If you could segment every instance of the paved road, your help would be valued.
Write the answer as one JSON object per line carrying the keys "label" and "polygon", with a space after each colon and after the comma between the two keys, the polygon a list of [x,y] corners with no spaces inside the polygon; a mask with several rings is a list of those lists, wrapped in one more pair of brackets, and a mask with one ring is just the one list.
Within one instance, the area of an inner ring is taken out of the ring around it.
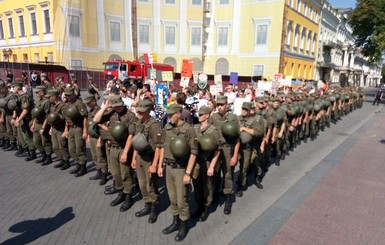
{"label": "paved road", "polygon": [[[384,139],[383,133],[385,117],[382,112],[383,106],[375,106],[365,103],[364,108],[350,114],[337,124],[326,130],[313,142],[299,145],[282,163],[280,167],[272,167],[263,182],[265,189],[259,190],[252,185],[241,198],[237,198],[230,216],[223,215],[223,207],[220,203],[205,223],[191,223],[192,227],[183,244],[268,244],[287,244],[287,240],[292,244],[343,244],[340,240],[313,240],[316,236],[328,237],[327,233],[321,230],[330,223],[325,223],[318,229],[307,230],[307,226],[299,225],[301,220],[306,219],[308,223],[319,216],[307,216],[309,210],[302,205],[333,200],[331,197],[319,200],[319,196],[324,192],[318,190],[337,168],[343,174],[356,174],[360,169],[346,169],[346,165],[351,161],[360,163],[369,157],[382,153],[379,140]],[[66,172],[54,169],[52,165],[44,167],[34,163],[27,163],[10,153],[0,151],[0,243],[7,244],[174,244],[174,234],[166,236],[161,234],[161,230],[171,222],[171,216],[168,206],[167,195],[161,187],[161,212],[157,221],[154,225],[147,224],[147,217],[137,219],[133,214],[142,208],[143,204],[140,200],[140,195],[136,196],[137,203],[128,211],[124,213],[119,212],[119,207],[110,208],[109,203],[115,197],[103,195],[103,187],[88,179],[93,172],[77,179]],[[385,186],[384,178],[372,182],[359,179],[367,185]],[[377,144],[375,148],[368,147],[368,134],[372,135],[370,143]],[[330,206],[312,206],[314,212]],[[343,196],[349,196],[353,190],[338,189],[347,193]],[[356,149],[359,154],[352,158],[352,149]],[[374,216],[372,211],[376,211],[372,206],[366,212]],[[331,232],[339,224],[332,221]],[[329,217],[338,213],[340,209],[329,213]],[[349,186],[356,184],[353,180]],[[306,236],[307,232],[314,237]],[[359,228],[364,226],[363,220]],[[340,241],[335,243],[329,241]]]}

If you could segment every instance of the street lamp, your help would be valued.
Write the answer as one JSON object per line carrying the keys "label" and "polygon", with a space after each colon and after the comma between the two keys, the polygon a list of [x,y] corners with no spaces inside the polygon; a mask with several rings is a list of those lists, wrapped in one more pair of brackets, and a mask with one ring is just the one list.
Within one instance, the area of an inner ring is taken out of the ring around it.
{"label": "street lamp", "polygon": [[4,59],[5,57],[7,60],[7,66],[8,64],[7,70],[9,66],[9,62],[10,56],[11,56],[13,52],[11,48],[8,49],[4,48],[2,52],[3,52]]}

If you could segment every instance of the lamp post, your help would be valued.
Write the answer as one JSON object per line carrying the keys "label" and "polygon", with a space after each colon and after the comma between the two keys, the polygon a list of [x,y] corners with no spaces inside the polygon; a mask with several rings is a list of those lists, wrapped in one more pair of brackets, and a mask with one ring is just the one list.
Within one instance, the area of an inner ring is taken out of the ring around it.
{"label": "lamp post", "polygon": [[10,47],[9,49],[4,48],[2,52],[3,52],[4,59],[5,57],[7,60],[7,69],[6,67],[7,71],[9,66],[9,61],[11,54],[12,56],[13,51]]}

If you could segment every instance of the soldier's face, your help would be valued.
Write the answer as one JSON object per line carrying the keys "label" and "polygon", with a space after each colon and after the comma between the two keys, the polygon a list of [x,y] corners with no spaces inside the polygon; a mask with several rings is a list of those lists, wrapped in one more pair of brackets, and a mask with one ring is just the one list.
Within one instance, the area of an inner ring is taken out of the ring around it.
{"label": "soldier's face", "polygon": [[275,109],[279,107],[279,101],[275,101],[274,103],[273,101],[273,108],[275,108]]}
{"label": "soldier's face", "polygon": [[227,112],[227,104],[217,104],[218,110],[219,113],[223,113]]}
{"label": "soldier's face", "polygon": [[242,108],[241,115],[244,117],[246,117],[250,115],[250,114],[249,110],[248,110],[244,108]]}
{"label": "soldier's face", "polygon": [[199,122],[201,123],[205,121],[209,118],[209,114],[199,114]]}
{"label": "soldier's face", "polygon": [[171,115],[170,116],[170,123],[174,125],[176,125],[176,124],[180,118],[181,114],[180,112],[177,112]]}

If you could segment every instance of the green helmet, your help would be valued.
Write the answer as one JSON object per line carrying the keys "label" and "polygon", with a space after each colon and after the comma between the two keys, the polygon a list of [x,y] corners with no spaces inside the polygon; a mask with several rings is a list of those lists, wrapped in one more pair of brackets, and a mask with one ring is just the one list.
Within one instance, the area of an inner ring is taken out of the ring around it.
{"label": "green helmet", "polygon": [[111,136],[117,141],[121,141],[126,139],[128,135],[128,127],[123,123],[118,122],[118,123],[115,124],[110,131]]}
{"label": "green helmet", "polygon": [[240,135],[240,139],[242,144],[248,144],[252,141],[253,137],[252,135],[246,132],[242,132]]}
{"label": "green helmet", "polygon": [[183,135],[179,135],[179,136],[174,137],[171,139],[170,146],[170,150],[174,157],[177,158],[182,158],[188,155],[190,150],[190,148],[189,144],[187,140]]}
{"label": "green helmet", "polygon": [[147,140],[145,135],[141,133],[139,133],[135,135],[132,140],[132,144],[133,148],[139,152],[141,152],[147,149],[149,145],[148,141]]}
{"label": "green helmet", "polygon": [[7,102],[6,98],[2,97],[4,98],[0,98],[0,108],[4,108],[7,103]]}
{"label": "green helmet", "polygon": [[97,92],[93,86],[91,85],[89,85],[88,90],[89,93],[92,94],[96,94]]}
{"label": "green helmet", "polygon": [[44,111],[42,107],[40,106],[38,107],[36,107],[32,109],[31,114],[32,118],[41,119],[43,116],[44,118]]}
{"label": "green helmet", "polygon": [[329,99],[330,102],[334,102],[336,99],[336,97],[334,96],[330,96]]}
{"label": "green helmet", "polygon": [[73,107],[68,107],[66,111],[66,116],[67,116],[72,119],[74,119],[80,116],[79,112],[76,107],[72,106]]}
{"label": "green helmet", "polygon": [[198,141],[200,146],[203,151],[211,152],[217,149],[218,147],[218,145],[217,140],[213,134],[203,134],[203,135],[199,137]]}
{"label": "green helmet", "polygon": [[54,112],[52,113],[50,113],[47,117],[47,123],[51,125],[57,125],[62,119],[58,113]]}
{"label": "green helmet", "polygon": [[318,110],[319,112],[321,108],[320,104],[316,103],[318,104],[314,104],[314,111],[318,112]]}
{"label": "green helmet", "polygon": [[99,130],[99,126],[95,123],[91,121],[88,126],[87,131],[90,137],[95,138],[99,138],[100,134]]}
{"label": "green helmet", "polygon": [[313,104],[308,104],[307,107],[308,111],[312,111],[314,108]]}
{"label": "green helmet", "polygon": [[18,106],[18,100],[16,99],[12,99],[8,101],[7,106],[9,110],[13,111],[17,110]]}
{"label": "green helmet", "polygon": [[222,135],[226,138],[235,138],[239,136],[239,127],[238,123],[229,121],[227,121],[223,123],[221,129]]}

